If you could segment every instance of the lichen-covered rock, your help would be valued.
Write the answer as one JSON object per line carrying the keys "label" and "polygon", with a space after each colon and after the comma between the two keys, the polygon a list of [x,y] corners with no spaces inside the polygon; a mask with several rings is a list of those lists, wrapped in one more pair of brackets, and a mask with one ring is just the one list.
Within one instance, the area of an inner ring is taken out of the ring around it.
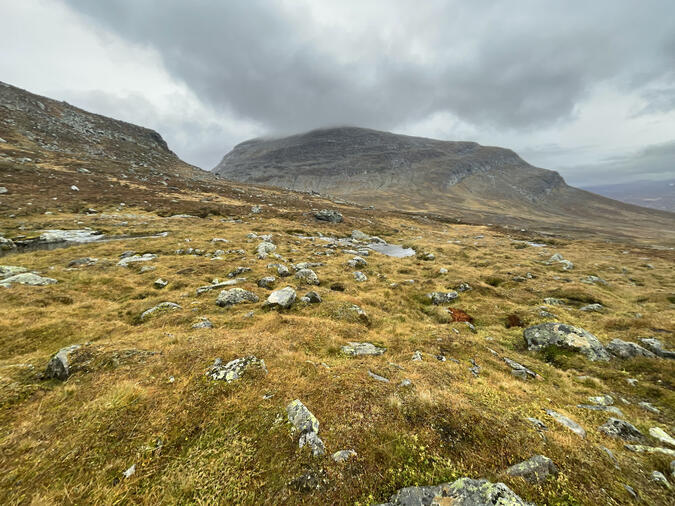
{"label": "lichen-covered rock", "polygon": [[572,420],[566,416],[552,410],[546,410],[546,413],[555,420],[555,421],[564,426],[584,439],[586,435],[586,431],[576,422]]}
{"label": "lichen-covered rock", "polygon": [[241,303],[255,303],[259,301],[259,297],[252,292],[239,288],[234,288],[221,291],[216,301],[216,305],[223,307],[227,307]]}
{"label": "lichen-covered rock", "polygon": [[267,258],[268,255],[276,250],[276,245],[272,243],[267,241],[262,241],[264,242],[259,243],[256,249],[257,256],[261,259]]}
{"label": "lichen-covered rock", "polygon": [[75,344],[61,349],[56,354],[52,356],[47,365],[44,375],[45,378],[49,379],[54,378],[62,380],[66,380],[71,373],[70,367],[71,365],[70,361],[72,353],[81,348],[80,344]]}
{"label": "lichen-covered rock", "polygon": [[431,292],[425,296],[433,303],[431,304],[437,305],[449,303],[457,299],[458,295],[457,291],[452,291],[448,292]]}
{"label": "lichen-covered rock", "polygon": [[560,323],[552,322],[546,322],[525,329],[523,335],[529,350],[539,350],[548,346],[555,346],[581,353],[592,361],[606,361],[610,359],[610,355],[597,338],[592,334],[583,329]]}
{"label": "lichen-covered rock", "polygon": [[12,251],[17,249],[16,244],[10,239],[0,236],[0,251]]}
{"label": "lichen-covered rock", "polygon": [[289,309],[296,300],[296,292],[292,287],[288,286],[286,287],[272,292],[267,299],[264,305],[265,307],[273,309]]}
{"label": "lichen-covered rock", "polygon": [[163,302],[145,311],[140,315],[140,319],[144,320],[157,313],[169,311],[182,309],[181,305],[171,302]]}
{"label": "lichen-covered rock", "polygon": [[353,258],[348,261],[347,260],[347,265],[353,268],[358,268],[367,266],[367,261],[361,257],[359,256],[354,256]]}
{"label": "lichen-covered rock", "polygon": [[658,427],[652,427],[649,430],[649,435],[658,440],[662,443],[670,446],[675,447],[675,439],[662,429]]}
{"label": "lichen-covered rock", "polygon": [[286,410],[289,422],[292,424],[295,429],[301,433],[313,432],[318,433],[319,429],[319,421],[303,403],[298,398],[287,405]]}
{"label": "lichen-covered rock", "polygon": [[295,274],[295,278],[306,284],[313,285],[319,285],[320,283],[319,279],[316,273],[311,269],[307,268],[298,270]]}
{"label": "lichen-covered rock", "polygon": [[386,348],[376,346],[371,343],[367,342],[349,342],[348,344],[341,347],[341,351],[345,354],[351,356],[366,356],[370,355],[374,356],[381,355],[386,351]]}
{"label": "lichen-covered rock", "polygon": [[509,467],[506,471],[506,473],[512,476],[521,477],[531,483],[540,483],[544,481],[551,475],[555,476],[558,472],[558,469],[551,459],[542,455],[535,455],[529,459]]}
{"label": "lichen-covered rock", "polygon": [[381,506],[424,506],[435,505],[470,506],[530,506],[530,504],[524,501],[503,483],[492,483],[483,479],[461,478],[452,483],[447,483],[436,486],[407,487],[400,490],[389,499],[389,501]]}
{"label": "lichen-covered rock", "polygon": [[612,354],[622,359],[628,359],[638,357],[656,358],[656,355],[650,351],[635,343],[631,342],[627,342],[620,339],[614,339],[609,343],[607,344],[606,349]]}
{"label": "lichen-covered rock", "polygon": [[645,439],[643,434],[634,426],[628,422],[615,418],[609,418],[606,423],[600,426],[598,430],[610,436],[620,438],[632,442],[641,442]]}
{"label": "lichen-covered rock", "polygon": [[52,278],[43,277],[35,273],[25,272],[26,273],[17,274],[0,280],[0,287],[9,287],[13,284],[21,284],[31,286],[44,286],[57,283],[58,281]]}
{"label": "lichen-covered rock", "polygon": [[313,456],[317,457],[325,454],[325,445],[316,432],[306,432],[301,435],[298,443],[300,448],[307,446],[309,447],[311,451]]}
{"label": "lichen-covered rock", "polygon": [[583,409],[591,410],[596,411],[602,411],[611,413],[617,416],[623,417],[624,415],[622,411],[618,407],[614,406],[599,405],[591,404],[593,405],[579,404],[578,403],[577,407]]}
{"label": "lichen-covered rock", "polygon": [[357,452],[351,448],[347,450],[341,450],[333,453],[331,457],[335,462],[340,463],[347,461],[349,459],[357,456]]}
{"label": "lichen-covered rock", "polygon": [[4,265],[0,265],[0,278],[5,278],[28,272],[28,269],[24,267],[16,266]]}
{"label": "lichen-covered rock", "polygon": [[368,278],[367,277],[364,273],[360,271],[357,271],[353,273],[353,276],[356,282],[363,282],[367,281]]}
{"label": "lichen-covered rock", "polygon": [[340,223],[344,220],[342,214],[334,210],[322,209],[314,214],[315,218],[320,221],[324,221],[332,223]]}
{"label": "lichen-covered rock", "polygon": [[239,379],[250,369],[257,369],[266,375],[268,372],[263,359],[259,359],[253,355],[241,358],[234,359],[223,366],[221,359],[216,359],[205,375],[214,380],[225,381],[229,383]]}

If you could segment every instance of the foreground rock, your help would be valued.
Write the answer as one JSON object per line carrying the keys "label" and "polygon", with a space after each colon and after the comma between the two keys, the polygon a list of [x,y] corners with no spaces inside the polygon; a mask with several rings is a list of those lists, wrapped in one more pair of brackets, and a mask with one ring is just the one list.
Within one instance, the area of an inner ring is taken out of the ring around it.
{"label": "foreground rock", "polygon": [[181,305],[171,302],[163,302],[143,312],[140,316],[140,320],[145,320],[151,316],[157,313],[170,311],[182,309]]}
{"label": "foreground rock", "polygon": [[657,355],[637,344],[632,342],[628,342],[618,339],[614,339],[607,345],[606,349],[612,354],[622,359],[627,359],[639,357],[655,358]]}
{"label": "foreground rock", "polygon": [[0,278],[5,278],[28,272],[28,269],[24,267],[16,266],[4,265],[0,265]]}
{"label": "foreground rock", "polygon": [[540,483],[544,481],[551,475],[555,476],[559,471],[551,459],[542,455],[536,455],[527,460],[514,465],[510,467],[506,470],[506,473],[512,476],[521,477],[531,483]]}
{"label": "foreground rock", "polygon": [[662,429],[658,427],[652,427],[649,430],[649,435],[658,440],[662,443],[670,446],[675,447],[675,439]]}
{"label": "foreground rock", "polygon": [[9,287],[13,284],[21,284],[31,286],[44,286],[57,283],[56,279],[44,277],[33,273],[22,273],[0,280],[0,287]]}
{"label": "foreground rock", "polygon": [[539,350],[548,346],[555,346],[577,352],[582,354],[592,361],[606,361],[610,359],[610,355],[597,338],[592,334],[583,329],[560,323],[550,322],[546,322],[525,329],[523,335],[529,350]]}
{"label": "foreground rock", "polygon": [[483,479],[461,478],[452,483],[447,483],[436,486],[407,487],[400,490],[390,498],[388,502],[380,506],[421,506],[438,505],[467,506],[527,506],[531,504],[524,501],[503,483],[492,483]]}
{"label": "foreground rock", "polygon": [[319,426],[319,421],[300,400],[296,399],[289,404],[286,409],[289,422],[293,425],[294,429],[300,433],[299,445],[300,449],[306,445],[311,449],[313,456],[319,456],[325,454],[325,447],[322,441],[318,436]]}
{"label": "foreground rock", "polygon": [[373,356],[382,355],[386,350],[386,348],[377,347],[371,343],[367,342],[349,342],[348,344],[341,347],[341,351],[347,355],[352,356]]}
{"label": "foreground rock", "polygon": [[241,303],[255,303],[259,301],[259,297],[252,292],[239,288],[234,288],[221,291],[216,301],[216,305],[223,307],[227,307]]}
{"label": "foreground rock", "polygon": [[287,287],[273,291],[269,296],[263,307],[273,309],[289,309],[296,300],[296,292],[292,287],[288,286]]}
{"label": "foreground rock", "polygon": [[246,356],[248,357],[238,358],[233,360],[224,365],[221,359],[216,359],[205,375],[214,380],[223,380],[229,383],[239,379],[250,369],[257,369],[265,374],[268,373],[264,360],[258,358],[254,356]]}
{"label": "foreground rock", "polygon": [[66,380],[71,374],[70,366],[71,356],[75,351],[81,348],[81,345],[76,344],[63,348],[53,356],[51,358],[47,365],[44,375],[44,377],[48,379],[55,378],[61,380]]}

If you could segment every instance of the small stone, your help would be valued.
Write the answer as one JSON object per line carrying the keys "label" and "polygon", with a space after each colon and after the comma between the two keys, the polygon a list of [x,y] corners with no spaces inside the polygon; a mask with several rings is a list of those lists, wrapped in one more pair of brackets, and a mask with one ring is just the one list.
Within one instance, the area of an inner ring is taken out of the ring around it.
{"label": "small stone", "polygon": [[307,300],[306,301],[306,302],[314,304],[315,303],[320,303],[323,301],[318,293],[314,291],[310,291],[302,298]]}
{"label": "small stone", "polygon": [[588,397],[588,400],[592,403],[598,405],[609,406],[613,404],[614,404],[614,399],[609,395],[600,395],[602,396]]}
{"label": "small stone", "polygon": [[265,308],[280,309],[289,309],[296,300],[296,292],[292,287],[288,286],[287,287],[273,291],[268,297],[264,305]]}
{"label": "small stone", "polygon": [[77,267],[94,265],[98,262],[98,258],[86,257],[75,259],[70,261],[67,265],[68,268],[73,268]]}
{"label": "small stone", "polygon": [[627,359],[639,357],[655,358],[657,355],[637,344],[632,342],[628,342],[618,339],[613,339],[606,347],[607,350],[614,355],[622,359]]}
{"label": "small stone", "polygon": [[133,465],[123,472],[123,476],[128,479],[129,478],[135,474],[136,470],[136,466],[134,463]]}
{"label": "small stone", "polygon": [[289,404],[286,408],[288,419],[295,429],[301,433],[312,432],[318,433],[320,424],[318,420],[300,400],[296,399]]}
{"label": "small stone", "polygon": [[154,287],[158,289],[161,289],[167,286],[169,282],[161,278],[158,278],[158,279],[154,281]]}
{"label": "small stone", "polygon": [[367,266],[367,261],[361,257],[359,256],[355,256],[347,262],[347,265],[353,268],[363,267]]}
{"label": "small stone", "polygon": [[212,323],[209,319],[205,317],[201,317],[199,322],[196,323],[192,325],[193,330],[194,329],[209,329],[213,328],[213,324]]}
{"label": "small stone", "polygon": [[404,379],[399,383],[399,387],[404,388],[408,388],[413,386],[413,384],[411,380],[409,379]]}
{"label": "small stone", "polygon": [[595,303],[593,304],[585,305],[580,308],[580,311],[591,312],[601,312],[605,309],[603,305],[601,304]]}
{"label": "small stone", "polygon": [[653,471],[651,474],[650,478],[651,480],[668,489],[670,489],[671,488],[670,484],[665,476],[661,472],[657,471]]}
{"label": "small stone", "polygon": [[426,297],[435,305],[439,305],[449,303],[453,301],[458,298],[458,293],[454,291],[449,292],[432,292],[427,294]]}
{"label": "small stone", "polygon": [[171,302],[163,302],[145,311],[140,315],[140,319],[144,320],[155,314],[155,313],[169,311],[182,309],[181,305]]}
{"label": "small stone", "polygon": [[529,417],[525,419],[527,420],[531,423],[532,423],[536,430],[540,431],[544,431],[548,430],[548,428],[545,424],[545,423],[538,419]]}
{"label": "small stone", "polygon": [[151,254],[137,255],[132,253],[131,251],[132,255],[124,256],[122,258],[118,263],[117,266],[128,267],[131,263],[145,262],[153,260],[157,258],[157,255]]}
{"label": "small stone", "polygon": [[317,457],[325,454],[325,447],[323,442],[318,436],[316,432],[305,432],[300,436],[299,443],[299,447],[302,448],[307,445],[311,450],[313,456]]}
{"label": "small stone", "polygon": [[274,287],[273,286],[276,280],[276,278],[272,276],[267,276],[262,278],[257,281],[257,286],[264,288],[270,289]]}
{"label": "small stone", "polygon": [[345,354],[351,356],[373,356],[382,355],[386,350],[386,348],[378,347],[368,342],[349,342],[348,344],[341,347],[341,351]]}
{"label": "small stone", "polygon": [[352,449],[347,450],[341,450],[334,453],[331,457],[335,462],[340,463],[347,461],[349,459],[357,456],[357,452]]}
{"label": "small stone", "polygon": [[521,477],[531,483],[539,483],[543,482],[550,476],[554,476],[558,474],[558,469],[550,458],[540,455],[535,455],[529,459],[509,467],[505,472],[511,476]]}
{"label": "small stone", "polygon": [[368,375],[372,378],[378,381],[388,383],[390,382],[390,380],[384,377],[372,372],[373,371],[368,370]]}
{"label": "small stone", "polygon": [[367,281],[368,278],[367,277],[364,273],[360,271],[357,271],[353,273],[353,274],[355,281],[359,282],[363,282]]}
{"label": "small stone", "polygon": [[259,297],[255,294],[241,288],[234,288],[221,291],[216,301],[216,305],[223,307],[227,307],[241,303],[255,303],[259,301]]}
{"label": "small stone", "polygon": [[75,185],[71,185],[70,189],[73,191],[75,191],[79,192],[79,188]]}
{"label": "small stone", "polygon": [[639,404],[637,405],[644,409],[655,414],[660,414],[660,410],[654,406],[650,402],[642,401],[637,403]]}
{"label": "small stone", "polygon": [[420,351],[415,351],[413,354],[411,361],[421,361],[423,360],[422,355]]}
{"label": "small stone", "polygon": [[653,427],[649,429],[649,434],[653,437],[658,440],[662,443],[670,446],[675,447],[675,439],[662,429],[658,427]]}
{"label": "small stone", "polygon": [[53,356],[51,358],[47,365],[44,376],[47,379],[55,378],[64,381],[71,375],[70,362],[71,354],[82,347],[80,346],[82,345],[76,344],[61,349]]}
{"label": "small stone", "polygon": [[546,413],[554,419],[555,421],[564,426],[579,436],[585,439],[586,432],[578,423],[572,420],[566,416],[552,410],[546,410]]}

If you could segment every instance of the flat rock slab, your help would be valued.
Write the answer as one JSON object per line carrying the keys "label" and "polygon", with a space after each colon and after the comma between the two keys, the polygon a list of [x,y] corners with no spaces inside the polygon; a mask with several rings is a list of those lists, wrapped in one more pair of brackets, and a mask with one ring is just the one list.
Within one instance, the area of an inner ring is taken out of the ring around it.
{"label": "flat rock slab", "polygon": [[546,410],[546,413],[557,422],[562,425],[566,427],[573,432],[583,438],[586,436],[586,431],[576,422],[572,420],[566,416],[552,410]]}
{"label": "flat rock slab", "polygon": [[367,342],[349,342],[348,344],[341,347],[341,351],[347,355],[352,356],[373,356],[382,355],[386,350],[386,348],[376,346],[371,343]]}
{"label": "flat rock slab", "polygon": [[0,287],[9,287],[13,284],[19,284],[31,286],[44,286],[57,283],[56,279],[45,277],[32,273],[27,272],[25,273],[17,274],[0,280]]}
{"label": "flat rock slab", "polygon": [[236,304],[245,303],[255,303],[259,301],[259,297],[255,294],[241,288],[233,288],[231,289],[221,291],[216,301],[216,305],[223,307],[228,307]]}
{"label": "flat rock slab", "polygon": [[146,262],[156,259],[158,255],[150,254],[146,254],[142,255],[134,255],[127,257],[123,258],[118,262],[117,266],[127,267],[133,263]]}
{"label": "flat rock slab", "polygon": [[598,339],[592,334],[583,329],[560,323],[552,322],[548,322],[532,326],[524,330],[523,335],[529,350],[539,350],[549,346],[555,346],[571,350],[582,354],[592,361],[606,361],[610,359],[610,355]]}

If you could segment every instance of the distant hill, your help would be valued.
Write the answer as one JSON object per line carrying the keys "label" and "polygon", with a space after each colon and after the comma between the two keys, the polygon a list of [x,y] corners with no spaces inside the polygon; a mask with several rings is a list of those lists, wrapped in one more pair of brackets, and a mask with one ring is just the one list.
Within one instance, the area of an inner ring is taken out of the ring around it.
{"label": "distant hill", "polygon": [[260,183],[306,191],[312,191],[379,207],[410,212],[444,215],[459,220],[577,233],[601,234],[611,237],[643,237],[651,240],[675,238],[675,215],[622,203],[569,186],[557,172],[538,168],[527,163],[511,150],[497,147],[487,147],[471,142],[442,141],[353,127],[342,127],[317,130],[283,138],[250,140],[237,145],[213,170],[219,176],[239,182]]}
{"label": "distant hill", "polygon": [[639,181],[628,183],[613,184],[593,186],[586,187],[587,190],[604,196],[624,202],[670,212],[675,212],[675,179],[661,181]]}

